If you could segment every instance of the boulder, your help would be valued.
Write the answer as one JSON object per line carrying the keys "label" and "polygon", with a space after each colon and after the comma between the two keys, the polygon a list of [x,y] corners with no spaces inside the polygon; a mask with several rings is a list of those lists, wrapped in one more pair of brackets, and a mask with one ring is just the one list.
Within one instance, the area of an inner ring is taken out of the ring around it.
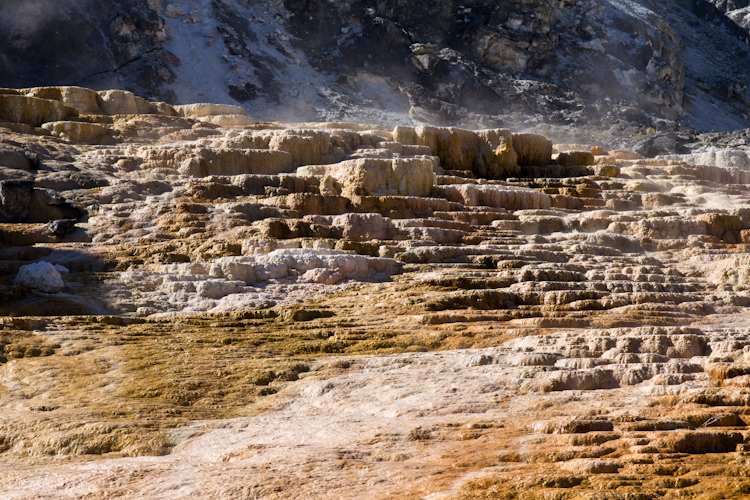
{"label": "boulder", "polygon": [[27,288],[36,289],[48,293],[56,293],[61,291],[65,287],[60,273],[55,266],[48,262],[43,261],[37,263],[25,265],[21,267],[14,281],[15,283]]}
{"label": "boulder", "polygon": [[6,94],[0,94],[0,120],[3,120],[15,123],[22,123],[37,127],[44,123],[54,121],[60,121],[64,119],[67,113],[64,105],[57,101],[26,96]]}
{"label": "boulder", "polygon": [[34,182],[25,180],[6,180],[0,182],[0,212],[7,222],[18,223],[25,221],[30,213],[32,197],[34,190]]}
{"label": "boulder", "polygon": [[0,149],[0,166],[7,167],[14,169],[25,170],[31,168],[32,164],[30,156],[31,153],[25,153],[18,150],[10,149]]}
{"label": "boulder", "polygon": [[29,205],[29,212],[24,222],[33,223],[46,223],[53,221],[64,219],[73,219],[78,220],[86,214],[86,211],[75,203],[68,202],[62,195],[55,191],[47,189],[34,188]]}
{"label": "boulder", "polygon": [[333,270],[322,268],[314,268],[305,272],[302,276],[304,280],[316,283],[331,285],[338,283],[343,278],[340,273]]}
{"label": "boulder", "polygon": [[63,238],[75,230],[76,219],[61,219],[48,222],[46,227],[51,233],[59,238]]}

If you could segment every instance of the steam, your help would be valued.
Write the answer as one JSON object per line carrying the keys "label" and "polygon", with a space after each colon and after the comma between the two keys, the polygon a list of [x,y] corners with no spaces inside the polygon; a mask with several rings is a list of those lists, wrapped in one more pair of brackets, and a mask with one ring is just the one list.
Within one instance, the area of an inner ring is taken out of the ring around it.
{"label": "steam", "polygon": [[691,204],[697,205],[703,208],[721,210],[729,210],[739,208],[739,204],[733,201],[728,195],[709,191],[704,187],[696,185],[687,185],[677,187],[671,190],[671,194],[679,194],[683,195],[686,201]]}
{"label": "steam", "polygon": [[12,38],[19,38],[32,35],[52,23],[57,21],[73,8],[81,3],[74,0],[5,0],[0,5],[0,28],[7,30]]}

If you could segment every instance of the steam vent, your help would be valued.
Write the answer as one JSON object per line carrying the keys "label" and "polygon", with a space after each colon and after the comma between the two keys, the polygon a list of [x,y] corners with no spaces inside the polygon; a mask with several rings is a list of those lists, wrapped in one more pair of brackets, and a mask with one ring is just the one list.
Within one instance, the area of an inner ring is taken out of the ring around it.
{"label": "steam vent", "polygon": [[73,499],[176,500],[625,500],[750,498],[750,6],[749,0],[430,0],[365,2],[358,0],[0,0],[0,500]]}

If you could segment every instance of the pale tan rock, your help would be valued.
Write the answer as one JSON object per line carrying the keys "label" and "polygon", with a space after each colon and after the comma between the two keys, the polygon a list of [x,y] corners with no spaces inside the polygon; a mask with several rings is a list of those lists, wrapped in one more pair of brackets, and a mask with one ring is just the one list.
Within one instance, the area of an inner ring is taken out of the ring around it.
{"label": "pale tan rock", "polygon": [[414,127],[404,126],[396,126],[392,132],[393,140],[397,142],[401,143],[405,145],[417,145],[417,136]]}
{"label": "pale tan rock", "polygon": [[552,142],[540,135],[534,134],[512,134],[512,145],[517,154],[517,161],[519,166],[542,166],[550,164],[552,152]]}
{"label": "pale tan rock", "polygon": [[97,92],[101,100],[100,107],[104,113],[110,115],[133,114],[147,114],[151,112],[151,105],[144,99],[133,94],[132,92],[119,90],[107,90]]}
{"label": "pale tan rock", "polygon": [[551,201],[550,196],[538,192],[532,189],[515,187],[488,185],[459,184],[446,187],[446,195],[449,200],[462,203],[468,206],[484,206],[502,208],[511,210],[534,209],[550,209]]}
{"label": "pale tan rock", "polygon": [[21,90],[23,94],[32,97],[55,100],[61,102],[65,105],[75,109],[81,114],[101,114],[102,111],[99,105],[100,98],[96,92],[92,90],[80,87],[72,86],[59,86],[55,87],[38,87]]}
{"label": "pale tan rock", "polygon": [[328,164],[340,161],[344,158],[344,151],[332,142],[332,136],[324,131],[305,129],[307,130],[286,130],[273,133],[269,139],[268,146],[270,150],[284,151],[291,154],[295,166]]}
{"label": "pale tan rock", "polygon": [[606,153],[617,160],[640,160],[644,158],[643,156],[635,152],[622,150],[613,150]]}
{"label": "pale tan rock", "polygon": [[674,216],[667,217],[656,217],[640,220],[636,222],[614,222],[607,228],[607,232],[656,239],[684,239],[691,235],[704,235],[708,234],[707,225],[705,221],[684,219]]}
{"label": "pale tan rock", "polygon": [[[599,153],[598,151],[602,150],[602,148],[597,146],[593,146],[581,144],[553,144],[553,153],[559,153],[573,151],[587,151],[592,152],[592,154],[604,154],[603,152]],[[597,149],[597,153],[593,153],[592,149]]]}
{"label": "pale tan rock", "polygon": [[331,225],[341,228],[343,237],[354,240],[363,241],[378,239],[387,239],[394,231],[394,227],[391,220],[377,213],[353,214],[344,214],[331,218]]}
{"label": "pale tan rock", "polygon": [[63,121],[51,122],[43,124],[42,128],[49,131],[52,135],[67,140],[75,142],[96,143],[105,137],[112,136],[113,130],[107,127],[94,123]]}
{"label": "pale tan rock", "polygon": [[224,127],[240,126],[255,125],[255,120],[243,114],[223,114],[221,115],[215,115],[200,117],[198,120]]}
{"label": "pale tan rock", "polygon": [[305,280],[328,285],[332,285],[337,283],[343,279],[341,274],[333,270],[322,268],[315,268],[307,271],[301,276]]}
{"label": "pale tan rock", "polygon": [[703,221],[707,224],[708,234],[721,239],[727,231],[735,231],[739,232],[742,228],[742,221],[739,216],[717,213],[700,214],[697,219]]}
{"label": "pale tan rock", "polygon": [[174,108],[174,107],[164,102],[155,102],[151,103],[156,114],[167,116],[179,116],[179,114]]}
{"label": "pale tan rock", "polygon": [[116,161],[123,169],[125,164],[132,164],[131,169],[137,167],[145,171],[154,170],[178,171],[191,177],[204,177],[214,175],[239,176],[243,174],[262,174],[269,175],[292,172],[293,171],[291,154],[279,151],[181,146],[169,145],[158,146],[130,146],[123,148],[103,149],[90,153],[87,157],[92,161]]}
{"label": "pale tan rock", "polygon": [[35,127],[24,123],[18,123],[0,122],[0,128],[13,131],[14,132],[22,134],[31,134],[35,133]]}
{"label": "pale tan rock", "polygon": [[614,473],[618,471],[621,467],[620,463],[612,460],[592,459],[573,459],[563,464],[561,468],[567,471],[577,474],[588,475]]}
{"label": "pale tan rock", "polygon": [[246,110],[240,106],[223,104],[201,103],[193,103],[195,104],[178,105],[173,107],[182,117],[197,118],[212,116],[229,115],[239,115],[246,116]]}
{"label": "pale tan rock", "polygon": [[371,195],[386,196],[390,195],[411,196],[428,196],[435,183],[434,162],[428,158],[395,158],[393,159],[363,159],[349,160],[330,165],[302,167],[296,170],[298,175],[313,175],[322,176],[326,175],[336,180],[342,187],[342,195],[349,197],[361,195]]}
{"label": "pale tan rock", "polygon": [[595,164],[600,165],[607,165],[616,166],[616,162],[615,158],[609,155],[605,154],[601,155],[594,155],[595,160]]}
{"label": "pale tan rock", "polygon": [[590,152],[595,156],[599,156],[607,154],[602,147],[598,146],[594,146],[581,144],[553,144],[553,154],[558,153],[574,151],[586,151]]}
{"label": "pale tan rock", "polygon": [[717,167],[730,169],[733,168],[743,170],[750,170],[750,152],[744,149],[719,149],[700,153],[680,155],[670,155],[660,156],[659,158],[671,161],[686,163],[696,165]]}
{"label": "pale tan rock", "polygon": [[204,145],[216,147],[233,148],[260,149],[268,149],[271,136],[265,134],[255,133],[254,131],[238,130],[230,130],[224,136],[206,140]]}
{"label": "pale tan rock", "polygon": [[187,154],[183,153],[176,155],[175,160],[180,162],[179,169],[181,173],[195,177],[204,177],[212,175],[267,174],[276,174],[293,171],[291,155],[281,151],[224,149],[212,148],[199,148]]}
{"label": "pale tan rock", "polygon": [[361,124],[350,122],[316,122],[314,123],[300,124],[304,127],[309,125],[317,128],[330,129],[345,129],[359,132],[370,131],[377,132],[378,134],[385,133],[387,134],[387,131],[382,130],[379,126],[370,124]]}
{"label": "pale tan rock", "polygon": [[724,284],[739,285],[750,285],[750,260],[745,256],[740,256],[717,261],[706,266],[704,271],[707,279],[712,283],[720,285]]}
{"label": "pale tan rock", "polygon": [[562,166],[566,167],[583,165],[586,166],[595,164],[595,156],[588,151],[583,151],[569,150],[571,151],[562,152],[557,155],[557,162]]}
{"label": "pale tan rock", "polygon": [[44,123],[63,120],[67,114],[64,105],[58,101],[27,96],[4,94],[0,94],[0,120],[26,124],[37,127]]}
{"label": "pale tan rock", "polygon": [[395,154],[403,154],[403,146],[401,143],[394,141],[382,141],[379,145],[380,148],[386,149]]}
{"label": "pale tan rock", "polygon": [[516,154],[512,146],[511,133],[504,129],[491,129],[471,131],[455,128],[444,128],[428,126],[420,126],[415,128],[398,126],[393,131],[394,140],[403,144],[429,147],[431,154],[440,158],[441,166],[447,169],[456,170],[473,171],[482,177],[494,179],[501,178],[517,173]]}

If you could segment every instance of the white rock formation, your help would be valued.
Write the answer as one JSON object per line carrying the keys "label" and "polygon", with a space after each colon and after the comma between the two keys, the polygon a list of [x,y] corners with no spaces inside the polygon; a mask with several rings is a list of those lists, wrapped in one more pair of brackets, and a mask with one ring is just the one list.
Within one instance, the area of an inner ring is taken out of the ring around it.
{"label": "white rock formation", "polygon": [[19,272],[14,281],[15,283],[28,288],[37,289],[44,292],[51,293],[56,293],[61,291],[65,286],[60,273],[53,264],[44,261],[36,263],[25,265],[20,268]]}
{"label": "white rock formation", "polygon": [[666,155],[658,157],[661,159],[697,165],[709,166],[725,168],[734,168],[747,171],[750,171],[750,150],[737,148],[730,149],[711,149],[704,152],[680,155]]}

